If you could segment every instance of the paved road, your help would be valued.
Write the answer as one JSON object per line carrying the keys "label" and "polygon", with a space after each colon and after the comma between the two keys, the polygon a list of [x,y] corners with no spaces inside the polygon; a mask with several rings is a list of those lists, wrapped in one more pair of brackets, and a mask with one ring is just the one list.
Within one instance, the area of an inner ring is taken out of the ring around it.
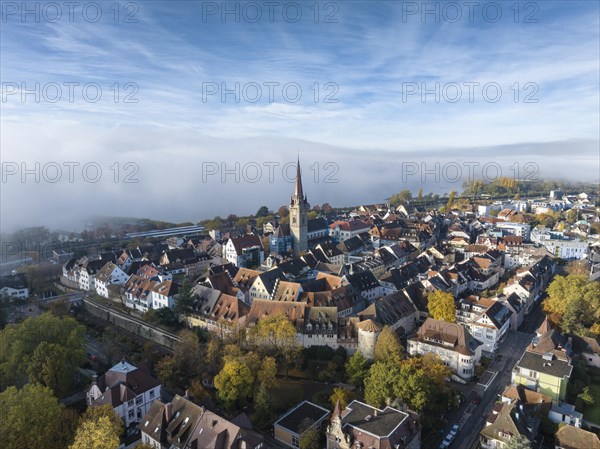
{"label": "paved road", "polygon": [[[499,350],[500,357],[491,363],[488,370],[499,372],[486,388],[477,384],[472,390],[481,395],[481,403],[470,411],[470,415],[459,433],[455,442],[450,448],[455,449],[472,449],[478,447],[479,437],[479,432],[482,428],[485,420],[498,396],[511,381],[512,369],[521,356],[535,334],[536,329],[543,323],[544,316],[538,303],[527,317],[518,331],[511,331]],[[450,423],[450,427],[456,423]],[[468,403],[464,408],[468,408]]]}

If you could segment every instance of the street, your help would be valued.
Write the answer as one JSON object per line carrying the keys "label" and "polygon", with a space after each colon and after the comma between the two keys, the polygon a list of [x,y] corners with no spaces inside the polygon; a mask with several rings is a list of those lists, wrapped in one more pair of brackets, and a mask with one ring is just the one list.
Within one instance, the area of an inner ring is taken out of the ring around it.
{"label": "street", "polygon": [[514,366],[521,356],[535,334],[536,329],[540,326],[544,318],[541,308],[540,302],[536,303],[530,314],[526,317],[518,331],[510,331],[500,348],[498,357],[488,366],[488,371],[497,372],[495,376],[489,380],[486,386],[477,384],[470,389],[480,395],[481,399],[479,406],[468,402],[461,407],[457,414],[459,418],[454,422],[448,423],[448,428],[439,441],[446,435],[451,426],[459,422],[464,422],[463,426],[459,432],[455,441],[450,447],[457,449],[474,449],[478,447],[479,433],[498,396],[511,381],[511,373]]}

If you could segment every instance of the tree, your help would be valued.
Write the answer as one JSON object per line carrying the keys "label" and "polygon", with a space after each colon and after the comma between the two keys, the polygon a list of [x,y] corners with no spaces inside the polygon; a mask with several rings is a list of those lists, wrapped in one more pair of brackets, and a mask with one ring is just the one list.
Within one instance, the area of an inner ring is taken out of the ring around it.
{"label": "tree", "polygon": [[258,210],[256,214],[256,217],[264,217],[268,215],[269,215],[269,210],[267,206],[261,206]]}
{"label": "tree", "polygon": [[297,331],[291,321],[285,315],[272,315],[261,319],[254,327],[250,328],[249,332],[259,346],[275,356],[282,356],[293,347],[297,345],[296,337]]}
{"label": "tree", "polygon": [[356,351],[354,355],[347,361],[346,366],[346,374],[349,382],[353,385],[359,388],[362,388],[364,384],[364,381],[369,371],[368,361],[364,357],[360,351]]}
{"label": "tree", "polygon": [[422,369],[417,369],[407,363],[403,363],[398,376],[393,385],[393,390],[396,397],[408,404],[410,408],[416,411],[421,412],[432,399],[434,390],[428,373]]}
{"label": "tree", "polygon": [[418,192],[418,201],[419,205],[422,205],[423,195],[423,190],[421,187]]}
{"label": "tree", "polygon": [[217,390],[218,397],[224,404],[227,408],[231,408],[237,403],[245,403],[252,395],[254,383],[254,374],[250,369],[243,361],[232,359],[227,359],[223,368],[214,379],[214,384]]}
{"label": "tree", "polygon": [[519,434],[511,437],[508,442],[505,446],[506,449],[532,449],[532,445],[530,440],[524,436]]}
{"label": "tree", "polygon": [[258,379],[261,385],[264,385],[268,388],[272,388],[275,384],[277,372],[277,364],[275,358],[271,357],[265,357],[263,361],[258,375]]}
{"label": "tree", "polygon": [[455,197],[456,197],[456,193],[454,190],[450,190],[452,191],[450,192],[446,206],[446,211],[449,212],[451,211],[454,205]]}
{"label": "tree", "polygon": [[404,351],[396,333],[390,326],[384,326],[384,327],[377,339],[374,350],[374,360],[377,361],[400,363]]}
{"label": "tree", "polygon": [[556,276],[547,288],[548,296],[543,303],[544,310],[550,314],[556,314],[560,317],[559,324],[562,330],[569,333],[582,333],[587,329],[600,320],[600,283],[590,280],[585,276],[570,275],[566,276]]}
{"label": "tree", "polygon": [[50,389],[37,384],[28,384],[19,390],[12,385],[0,394],[0,410],[2,410],[2,417],[0,421],[0,433],[2,437],[2,447],[6,449],[63,449],[63,438],[60,427],[63,407],[53,395]]}
{"label": "tree", "polygon": [[266,384],[261,383],[259,387],[255,396],[254,403],[255,418],[259,426],[260,427],[265,426],[270,420],[272,416],[272,409],[271,405],[270,396]]}
{"label": "tree", "polygon": [[586,406],[590,406],[594,405],[595,401],[594,396],[591,394],[589,386],[587,386],[583,388],[583,390],[579,393],[578,397]]}
{"label": "tree", "polygon": [[388,203],[389,201],[390,206],[395,207],[399,206],[399,205],[408,203],[411,199],[412,197],[410,190],[406,189],[403,190],[395,194],[390,197]]}
{"label": "tree", "polygon": [[34,354],[39,345],[43,343],[55,345],[64,349],[63,353],[56,347],[52,347],[55,354],[61,352],[61,356],[64,363],[64,379],[73,380],[78,366],[82,365],[86,362],[85,339],[85,327],[80,325],[76,320],[70,317],[57,317],[49,313],[46,313],[37,317],[29,318],[16,325],[7,327],[0,332],[0,385],[24,385],[28,380],[28,375],[32,373],[35,368],[30,368],[33,362],[38,367],[44,365],[57,367],[45,357],[43,351],[39,350],[34,359]]}
{"label": "tree", "polygon": [[299,445],[300,449],[320,449],[320,430],[318,426],[313,426],[313,422],[310,418],[306,418],[300,423],[299,430],[300,435]]}
{"label": "tree", "polygon": [[387,362],[376,362],[370,367],[368,375],[365,380],[365,400],[369,405],[379,408],[390,403],[395,399],[394,384],[399,375],[400,368],[398,364]]}
{"label": "tree", "polygon": [[69,355],[68,351],[65,347],[55,343],[41,342],[34,351],[28,367],[28,374],[30,382],[34,383],[38,383],[51,389],[57,397],[61,397],[67,393],[72,380],[72,370],[69,366]]}
{"label": "tree", "polygon": [[329,399],[332,406],[332,410],[336,405],[336,404],[339,399],[341,410],[345,409],[348,404],[354,399],[354,394],[350,390],[343,388],[334,388],[333,392]]}
{"label": "tree", "polygon": [[177,315],[184,316],[189,315],[194,309],[195,302],[195,298],[192,292],[189,282],[184,281],[175,300],[174,310]]}
{"label": "tree", "polygon": [[99,406],[93,406],[88,408],[82,417],[81,422],[76,432],[74,441],[69,449],[87,449],[91,448],[98,449],[114,449],[118,447],[120,443],[120,438],[123,431],[123,425],[120,418],[109,404]]}
{"label": "tree", "polygon": [[278,210],[278,212],[277,212],[281,219],[282,218],[287,217],[289,214],[289,210],[287,206],[281,206]]}
{"label": "tree", "polygon": [[428,299],[428,308],[430,316],[435,319],[452,323],[456,322],[456,307],[453,295],[450,293],[444,292],[440,290],[437,290],[429,294]]}

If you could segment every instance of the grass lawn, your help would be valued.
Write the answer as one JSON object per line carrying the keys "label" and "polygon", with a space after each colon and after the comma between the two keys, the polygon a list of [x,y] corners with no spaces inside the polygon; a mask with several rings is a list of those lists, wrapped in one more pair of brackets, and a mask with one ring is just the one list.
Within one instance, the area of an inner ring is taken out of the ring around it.
{"label": "grass lawn", "polygon": [[586,420],[596,424],[600,424],[600,384],[596,383],[592,383],[590,386],[590,391],[591,395],[595,398],[595,402],[592,406],[584,407],[583,411],[584,417]]}

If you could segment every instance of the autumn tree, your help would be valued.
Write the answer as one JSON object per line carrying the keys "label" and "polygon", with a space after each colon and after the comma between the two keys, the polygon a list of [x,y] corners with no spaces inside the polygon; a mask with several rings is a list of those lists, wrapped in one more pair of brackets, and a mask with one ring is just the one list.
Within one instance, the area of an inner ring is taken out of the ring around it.
{"label": "autumn tree", "polygon": [[449,212],[451,211],[454,205],[456,194],[457,193],[453,190],[450,191],[448,199],[446,206],[446,211]]}
{"label": "autumn tree", "polygon": [[428,308],[430,317],[452,323],[456,322],[456,307],[454,298],[451,293],[440,291],[442,290],[437,290],[429,294],[428,298]]}
{"label": "autumn tree", "polygon": [[265,357],[260,368],[258,375],[258,380],[261,385],[265,385],[269,389],[273,387],[275,383],[276,379],[277,371],[277,363],[274,357]]}
{"label": "autumn tree", "polygon": [[353,400],[354,400],[354,396],[353,392],[345,388],[339,388],[335,387],[333,392],[329,399],[333,409],[339,399],[341,410],[345,409],[348,404]]}
{"label": "autumn tree", "polygon": [[408,203],[411,200],[412,196],[410,190],[406,189],[403,190],[391,196],[388,201],[390,205],[390,206],[395,207],[399,206],[399,205]]}
{"label": "autumn tree", "polygon": [[384,326],[384,327],[377,339],[374,350],[374,360],[379,361],[399,363],[402,359],[402,356],[404,351],[396,333],[390,326]]}
{"label": "autumn tree", "polygon": [[244,361],[230,358],[226,360],[222,370],[214,377],[214,384],[217,390],[218,397],[227,408],[231,408],[238,403],[244,403],[252,397],[254,382],[254,374]]}
{"label": "autumn tree", "polygon": [[376,362],[370,367],[368,376],[365,379],[365,401],[371,406],[380,408],[390,403],[396,398],[395,393],[395,385],[399,375],[400,367],[398,363],[382,362]]}
{"label": "autumn tree", "polygon": [[257,345],[268,353],[277,357],[282,357],[288,351],[298,344],[296,338],[297,333],[296,329],[290,320],[285,316],[280,314],[268,316],[259,320],[257,324],[249,329],[249,336],[255,341]]}
{"label": "autumn tree", "polygon": [[532,449],[532,445],[530,440],[526,437],[522,435],[518,434],[511,437],[505,446],[506,449]]}
{"label": "autumn tree", "polygon": [[63,406],[59,404],[57,399],[49,388],[36,384],[28,384],[19,390],[12,385],[0,394],[0,408],[2,415],[0,422],[0,435],[2,435],[2,447],[6,449],[62,449],[61,421]]}
{"label": "autumn tree", "polygon": [[590,267],[586,260],[574,260],[576,261],[571,261],[566,264],[565,270],[568,275],[583,276],[588,277],[590,272]]}
{"label": "autumn tree", "polygon": [[123,425],[121,419],[115,412],[110,404],[104,404],[106,405],[89,407],[83,415],[79,426],[76,432],[74,441],[69,449],[87,449],[91,448],[98,449],[114,449],[118,447],[120,443],[120,438],[123,431]]}
{"label": "autumn tree", "polygon": [[65,347],[55,343],[41,342],[33,352],[27,371],[30,382],[34,383],[38,383],[51,389],[57,397],[61,397],[67,393],[72,382],[73,373],[69,366],[69,352]]}
{"label": "autumn tree", "polygon": [[348,360],[345,367],[348,380],[351,384],[359,388],[362,388],[364,384],[364,381],[369,371],[369,366],[368,362],[364,357],[360,351],[356,351],[352,357]]}
{"label": "autumn tree", "polygon": [[566,276],[556,276],[547,288],[548,296],[544,301],[543,306],[545,311],[550,314],[556,314],[560,317],[559,324],[562,330],[569,333],[573,333],[582,334],[596,323],[600,322],[600,283],[590,280],[585,276],[570,275]]}

